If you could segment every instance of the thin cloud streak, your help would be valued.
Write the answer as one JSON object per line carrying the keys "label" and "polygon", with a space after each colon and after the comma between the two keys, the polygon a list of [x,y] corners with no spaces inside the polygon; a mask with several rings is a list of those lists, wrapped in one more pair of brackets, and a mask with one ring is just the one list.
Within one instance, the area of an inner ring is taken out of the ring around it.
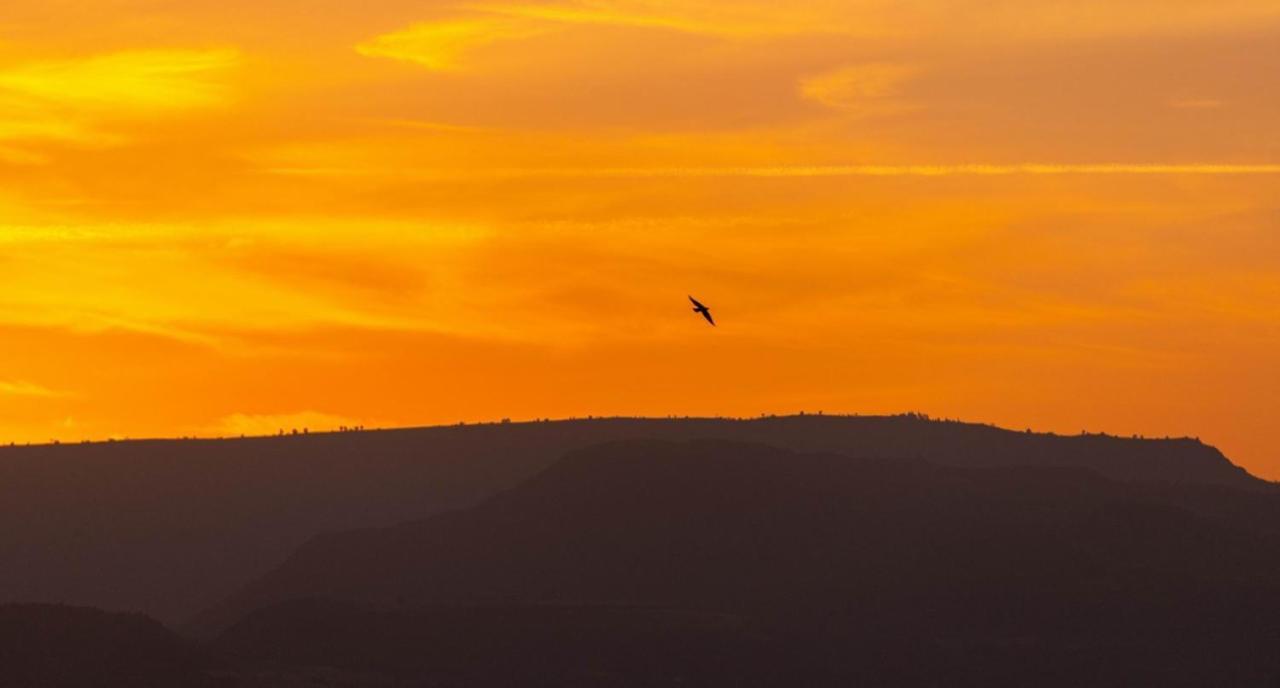
{"label": "thin cloud streak", "polygon": [[754,167],[562,168],[505,168],[485,170],[443,170],[406,172],[356,168],[310,167],[276,167],[263,170],[275,175],[330,177],[387,177],[444,180],[544,178],[682,178],[690,177],[713,178],[749,177],[762,178],[1008,176],[1045,175],[1280,175],[1280,164],[1227,164],[1205,163],[1171,164],[1121,163],[1079,164],[1047,164],[1029,163],[1025,164],[774,166]]}
{"label": "thin cloud streak", "polygon": [[66,392],[55,390],[39,385],[23,381],[6,381],[0,380],[0,396],[28,397],[39,398],[59,398],[69,396]]}

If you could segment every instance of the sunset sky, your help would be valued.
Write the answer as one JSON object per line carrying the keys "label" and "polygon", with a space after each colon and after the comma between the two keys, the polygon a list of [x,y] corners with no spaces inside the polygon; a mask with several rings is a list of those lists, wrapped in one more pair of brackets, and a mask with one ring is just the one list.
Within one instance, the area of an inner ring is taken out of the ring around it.
{"label": "sunset sky", "polygon": [[[407,425],[579,415],[909,411],[1051,431],[1198,436],[1259,475],[1280,480],[1280,7],[1276,0],[818,0],[595,0],[436,2],[432,0],[4,0],[0,14],[0,436],[6,442],[275,432],[278,428]],[[688,309],[687,293],[710,305],[720,326],[712,330]]]}

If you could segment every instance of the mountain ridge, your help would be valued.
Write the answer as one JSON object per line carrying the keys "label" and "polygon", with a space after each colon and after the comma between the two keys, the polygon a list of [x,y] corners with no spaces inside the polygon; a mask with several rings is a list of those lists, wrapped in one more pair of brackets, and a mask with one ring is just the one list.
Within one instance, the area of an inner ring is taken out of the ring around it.
{"label": "mountain ridge", "polygon": [[1280,676],[1276,615],[1280,612],[1280,497],[1221,486],[1128,483],[1081,469],[1030,466],[956,467],[915,460],[862,459],[721,440],[629,440],[597,445],[573,452],[535,476],[478,504],[408,523],[314,537],[278,568],[203,618],[216,647],[259,661],[326,665],[352,672],[380,668],[408,681],[501,686],[526,673],[546,676],[539,685],[598,685],[601,671],[621,685],[677,685],[681,675],[700,685],[932,685],[943,675],[955,679],[947,685],[1202,685],[1231,676],[1242,686]]}
{"label": "mountain ridge", "polygon": [[1280,488],[1250,475],[1213,448],[1193,440],[1144,440],[1093,435],[1065,436],[1010,431],[984,425],[929,420],[919,416],[842,416],[805,415],[747,419],[592,419],[299,435],[225,440],[158,440],[0,448],[0,546],[15,564],[0,569],[1,601],[58,602],[146,612],[170,624],[185,619],[280,563],[286,554],[317,533],[398,523],[473,504],[529,478],[573,450],[600,443],[628,439],[723,439],[769,444],[790,449],[892,459],[919,458],[948,465],[1073,465],[1124,480],[1227,485],[1266,492]]}
{"label": "mountain ridge", "polygon": [[[321,535],[305,543],[282,566],[196,620],[194,629],[215,630],[255,607],[294,596],[335,598],[382,604],[511,601],[618,603],[677,606],[720,599],[736,577],[721,560],[706,564],[721,572],[720,583],[668,598],[650,588],[663,569],[639,564],[673,547],[700,562],[728,544],[715,538],[757,538],[749,545],[788,551],[790,539],[825,536],[842,548],[882,548],[891,559],[904,542],[915,542],[922,556],[934,556],[935,539],[942,538],[943,551],[964,559],[943,532],[981,549],[983,532],[1000,533],[1067,569],[1078,563],[1040,541],[1048,533],[1076,533],[1086,548],[1111,536],[1096,530],[1097,523],[1139,530],[1154,542],[1184,536],[1201,553],[1216,551],[1212,564],[1171,557],[1182,569],[1222,572],[1227,561],[1239,561],[1238,571],[1255,571],[1247,547],[1218,550],[1253,536],[1280,542],[1280,498],[1256,493],[1214,486],[1137,485],[1109,479],[1083,469],[1017,466],[955,467],[914,460],[860,459],[838,454],[802,454],[763,445],[714,440],[687,441],[635,440],[598,445],[574,452],[518,486],[495,495],[479,505],[387,527]],[[598,580],[581,578],[608,558],[602,552],[621,557]],[[749,569],[750,554],[729,547],[722,556]],[[568,559],[543,561],[533,542]],[[652,499],[665,499],[684,511],[655,510]],[[685,543],[686,528],[701,529],[702,541]],[[883,532],[860,521],[864,516],[885,522]],[[951,510],[964,529],[936,516]],[[803,554],[816,568],[823,555],[815,550]],[[1109,561],[1096,552],[1075,551],[1094,558],[1100,568]],[[837,518],[838,531],[821,516],[825,510]],[[915,576],[908,566],[899,572],[905,581]],[[618,539],[600,530],[611,523]],[[504,572],[526,572],[515,580]],[[768,522],[779,517],[789,528]],[[481,563],[467,569],[468,558]]]}

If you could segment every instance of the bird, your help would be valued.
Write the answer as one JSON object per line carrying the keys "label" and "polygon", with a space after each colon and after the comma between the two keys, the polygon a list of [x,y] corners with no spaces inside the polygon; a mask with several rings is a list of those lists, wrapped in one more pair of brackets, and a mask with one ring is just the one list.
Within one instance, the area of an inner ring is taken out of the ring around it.
{"label": "bird", "polygon": [[693,311],[700,314],[714,327],[715,323],[708,307],[707,307],[691,296],[687,296],[694,306]]}

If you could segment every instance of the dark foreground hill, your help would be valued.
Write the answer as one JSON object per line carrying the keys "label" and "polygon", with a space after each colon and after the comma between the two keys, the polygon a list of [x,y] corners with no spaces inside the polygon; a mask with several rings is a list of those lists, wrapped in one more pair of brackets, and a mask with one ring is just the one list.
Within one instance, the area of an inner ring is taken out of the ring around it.
{"label": "dark foreground hill", "polygon": [[113,686],[121,688],[166,688],[176,686],[196,688],[215,685],[208,665],[198,651],[156,622],[142,615],[113,613],[84,608],[35,604],[29,605],[0,605],[0,686],[7,688],[80,688],[94,686]]}
{"label": "dark foreground hill", "polygon": [[209,628],[224,628],[216,645],[229,655],[286,665],[323,666],[425,685],[1041,685],[1273,685],[1280,677],[1280,497],[1219,486],[1123,483],[1078,469],[1042,467],[958,468],[914,460],[858,459],[722,441],[679,443],[641,441],[610,444],[575,453],[537,476],[474,507],[392,527],[329,535],[312,540],[281,567],[202,618]]}
{"label": "dark foreground hill", "polygon": [[1122,480],[1228,485],[1252,489],[1268,488],[1212,448],[1193,440],[1134,440],[1095,436],[1058,436],[1007,431],[987,426],[930,421],[917,417],[837,417],[805,416],[740,421],[705,419],[608,419],[452,427],[229,440],[144,441],[0,448],[0,584],[0,601],[63,602],[142,611],[173,623],[207,606],[279,563],[287,553],[316,533],[395,523],[475,503],[538,472],[569,451],[602,442],[636,438],[683,439],[713,438],[766,443],[795,450],[835,452],[863,457],[918,458],[955,466],[1017,465],[1081,467]]}
{"label": "dark foreground hill", "polygon": [[715,440],[677,442],[647,440],[610,443],[575,452],[520,484],[469,507],[392,527],[360,530],[314,538],[276,570],[203,616],[208,639],[193,647],[142,617],[35,605],[0,607],[0,686],[220,686],[238,688],[309,686],[735,686],[1263,686],[1280,682],[1280,495],[1217,485],[1116,481],[1082,469],[1036,466],[960,468],[914,459],[866,459]]}

